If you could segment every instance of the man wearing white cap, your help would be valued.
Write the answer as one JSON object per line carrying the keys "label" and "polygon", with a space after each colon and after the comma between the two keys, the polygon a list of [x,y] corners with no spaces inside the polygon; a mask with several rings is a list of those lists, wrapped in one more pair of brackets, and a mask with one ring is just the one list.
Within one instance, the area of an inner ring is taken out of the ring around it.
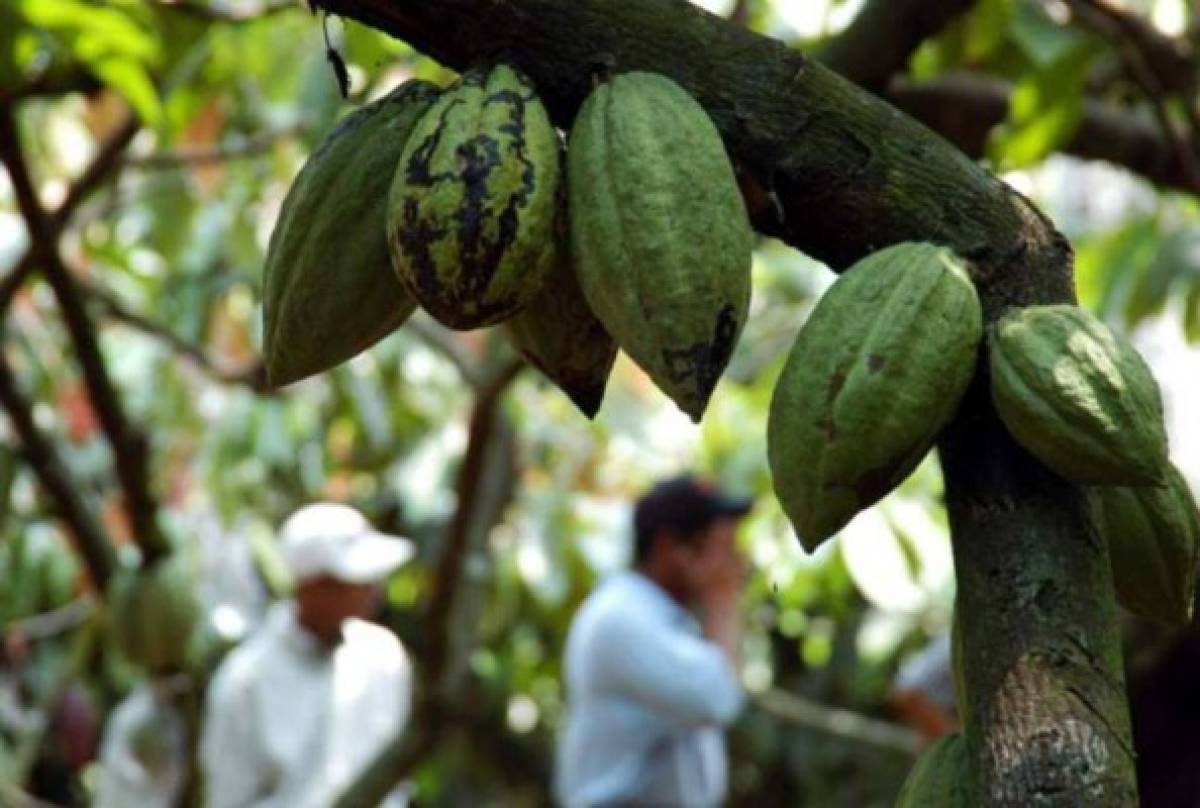
{"label": "man wearing white cap", "polygon": [[[286,520],[281,531],[282,551],[296,581],[295,598],[275,605],[257,631],[222,663],[209,689],[200,758],[206,778],[207,806],[218,808],[326,808],[405,724],[410,713],[411,667],[401,644],[389,630],[365,621],[376,608],[378,584],[414,555],[409,540],[376,532],[358,511],[343,505],[320,503],[303,507]],[[406,805],[405,789],[398,789],[383,805],[395,808]]]}

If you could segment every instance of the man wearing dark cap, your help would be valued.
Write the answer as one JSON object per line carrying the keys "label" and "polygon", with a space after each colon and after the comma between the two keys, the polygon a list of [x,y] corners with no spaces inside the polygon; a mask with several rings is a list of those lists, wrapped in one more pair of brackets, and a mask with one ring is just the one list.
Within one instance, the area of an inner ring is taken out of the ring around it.
{"label": "man wearing dark cap", "polygon": [[734,543],[737,521],[751,509],[750,501],[726,496],[709,484],[692,477],[679,477],[656,484],[634,508],[634,568],[607,579],[582,605],[570,629],[564,660],[568,710],[560,743],[556,786],[560,801],[570,808],[623,805],[712,806],[722,803],[728,781],[723,731],[739,713],[744,699],[736,671],[740,632],[736,614],[745,570]]}

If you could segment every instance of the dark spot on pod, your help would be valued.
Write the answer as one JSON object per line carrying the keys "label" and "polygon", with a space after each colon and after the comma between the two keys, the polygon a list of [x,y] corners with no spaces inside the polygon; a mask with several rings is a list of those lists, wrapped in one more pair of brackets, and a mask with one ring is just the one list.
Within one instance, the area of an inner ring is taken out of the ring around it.
{"label": "dark spot on pod", "polygon": [[716,384],[732,353],[737,332],[737,322],[733,305],[728,304],[719,312],[711,341],[698,343],[681,349],[664,349],[662,353],[671,380],[678,385],[691,381],[700,397],[707,400]]}
{"label": "dark spot on pod", "polygon": [[886,363],[885,357],[875,354],[870,354],[867,358],[867,365],[868,369],[871,373],[875,373],[881,370]]}

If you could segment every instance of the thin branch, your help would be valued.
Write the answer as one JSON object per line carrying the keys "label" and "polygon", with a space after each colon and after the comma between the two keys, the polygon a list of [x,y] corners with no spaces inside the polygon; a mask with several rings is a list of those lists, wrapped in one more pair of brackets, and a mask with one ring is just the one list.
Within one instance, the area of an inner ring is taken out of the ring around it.
{"label": "thin branch", "polygon": [[916,757],[922,746],[920,736],[907,728],[868,717],[849,710],[827,706],[779,689],[772,689],[755,699],[755,704],[765,712],[781,720],[812,729],[840,738],[869,744],[878,747],[897,751]]}
{"label": "thin branch", "polygon": [[267,384],[265,366],[261,361],[257,361],[244,368],[233,369],[222,366],[214,360],[201,348],[185,340],[172,332],[165,326],[130,310],[112,293],[93,284],[80,283],[80,289],[91,299],[100,305],[104,314],[111,319],[161,341],[174,352],[184,357],[213,379],[224,384],[242,385],[261,395],[270,395],[272,392]]}
{"label": "thin branch", "polygon": [[281,140],[303,132],[306,127],[301,124],[255,133],[241,143],[225,145],[206,149],[184,149],[139,156],[128,156],[122,161],[125,166],[142,170],[168,170],[187,166],[226,162],[260,156],[266,153]]}
{"label": "thin branch", "polygon": [[168,552],[169,547],[157,521],[157,503],[152,495],[149,479],[149,449],[146,437],[127,420],[117,391],[110,378],[99,348],[96,329],[83,303],[82,296],[59,254],[56,228],[41,207],[24,161],[12,106],[3,104],[0,108],[0,158],[5,164],[41,270],[54,293],[73,344],[92,403],[112,450],[134,535],[146,562],[150,563]]}
{"label": "thin branch", "polygon": [[477,361],[459,339],[456,333],[429,317],[417,312],[405,324],[405,329],[416,335],[429,347],[453,364],[466,384],[473,389],[479,389],[484,382]]}
{"label": "thin branch", "polygon": [[[103,142],[92,161],[83,172],[71,185],[63,201],[57,209],[47,217],[47,226],[51,235],[57,239],[78,207],[100,184],[111,176],[121,165],[121,157],[140,129],[141,124],[133,113],[127,111],[124,119]],[[31,244],[24,254],[0,281],[0,320],[7,310],[13,298],[36,267],[36,246]]]}
{"label": "thin branch", "polygon": [[0,350],[0,404],[4,409],[21,444],[22,454],[50,498],[60,519],[67,527],[75,542],[96,590],[103,592],[115,565],[111,548],[97,521],[79,494],[54,446],[37,428],[34,421],[32,405],[18,389],[15,376],[5,354]]}
{"label": "thin branch", "polygon": [[4,636],[19,636],[31,640],[41,640],[61,634],[83,624],[96,610],[95,601],[91,598],[78,598],[56,609],[11,621],[0,630]]}
{"label": "thin branch", "polygon": [[[953,73],[927,81],[917,82],[901,77],[894,78],[887,89],[887,99],[943,136],[969,155],[982,158],[991,129],[1007,118],[1013,86],[1006,81],[968,73]],[[1200,183],[1186,171],[1176,150],[1152,119],[1108,104],[1086,99],[1079,127],[1071,140],[1061,146],[1060,151],[1086,160],[1102,160],[1122,167],[1158,185],[1200,195]]]}
{"label": "thin branch", "polygon": [[337,801],[336,808],[365,808],[376,805],[423,761],[436,745],[450,721],[467,678],[464,674],[476,620],[467,565],[471,553],[476,552],[512,495],[512,429],[500,411],[501,396],[524,366],[518,359],[504,362],[478,390],[470,419],[467,448],[456,479],[457,507],[447,531],[424,613],[421,649],[418,665],[421,686],[409,726],[373,760]]}

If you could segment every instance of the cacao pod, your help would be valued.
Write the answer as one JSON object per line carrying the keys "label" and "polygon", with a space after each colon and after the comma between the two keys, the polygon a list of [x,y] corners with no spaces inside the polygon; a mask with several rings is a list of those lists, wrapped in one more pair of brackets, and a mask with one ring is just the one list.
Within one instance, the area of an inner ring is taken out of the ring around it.
{"label": "cacao pod", "polygon": [[1107,542],[1118,601],[1128,609],[1144,617],[1169,623],[1185,623],[1191,618],[1200,538],[1200,514],[1185,479],[1173,465],[1168,465],[1168,484],[1164,487],[1104,487],[1096,489],[1099,505],[1099,525]]}
{"label": "cacao pod", "polygon": [[201,609],[195,593],[195,580],[190,560],[178,551],[145,568],[125,568],[114,577],[109,600],[115,639],[125,656],[155,674],[173,671],[184,665],[190,640],[201,615]]}
{"label": "cacao pod", "polygon": [[768,418],[768,455],[775,491],[803,546],[810,552],[848,523],[859,511],[879,501],[914,470],[953,415],[973,373],[982,332],[982,310],[972,282],[952,252],[930,244],[904,243],[873,253],[852,266],[826,292],[799,333],[774,392]]}
{"label": "cacao pod", "polygon": [[925,749],[918,758],[900,791],[896,804],[897,808],[971,808],[967,743],[960,734],[952,734],[941,738]]}
{"label": "cacao pod", "polygon": [[525,308],[506,324],[511,340],[520,353],[560,388],[587,417],[592,418],[600,407],[617,351],[614,341],[588,306],[571,266],[564,262],[551,273],[540,293]]}
{"label": "cacao pod", "polygon": [[394,330],[414,311],[416,303],[392,273],[386,237],[386,209],[392,174],[412,127],[436,97],[439,91],[428,82],[410,81],[373,103],[350,114],[317,146],[289,189],[270,240],[264,271],[264,356],[269,384],[282,386],[330,368],[358,354]]}
{"label": "cacao pod", "polygon": [[509,319],[536,295],[558,258],[559,246],[555,234],[561,166],[561,144],[544,108],[526,79],[511,68],[503,65],[491,69],[465,72],[423,115],[404,148],[390,188],[387,231],[394,270],[421,306],[442,323],[455,329],[472,329]]}
{"label": "cacao pod", "polygon": [[1168,459],[1161,396],[1151,372],[1131,344],[1081,308],[1065,305],[1028,307],[1010,312],[999,320],[989,340],[992,395],[999,416],[1018,443],[1053,471],[1076,482],[1106,485],[1157,485],[1163,483]]}
{"label": "cacao pod", "polygon": [[597,87],[585,100],[572,127],[568,151],[568,190],[572,258],[587,302],[617,343],[685,413],[698,422],[732,353],[748,313],[752,233],[733,170],[717,130],[701,106],[683,89],[664,76],[636,72],[619,75]]}

